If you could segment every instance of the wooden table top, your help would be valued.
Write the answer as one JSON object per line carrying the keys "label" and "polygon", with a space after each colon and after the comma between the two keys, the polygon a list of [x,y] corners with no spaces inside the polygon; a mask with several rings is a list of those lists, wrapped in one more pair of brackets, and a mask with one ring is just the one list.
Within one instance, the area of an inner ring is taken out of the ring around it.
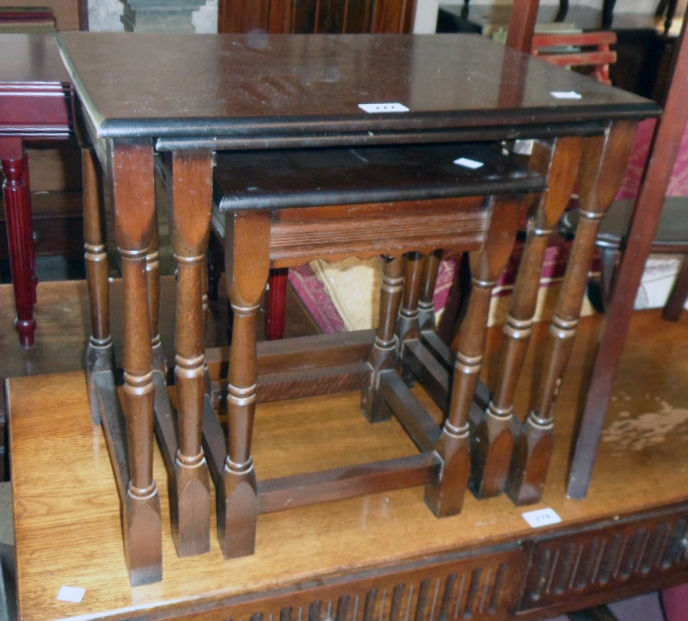
{"label": "wooden table top", "polygon": [[[505,496],[479,501],[469,495],[461,515],[437,520],[424,504],[422,489],[416,488],[259,516],[256,555],[224,561],[213,531],[209,555],[178,559],[171,540],[164,467],[156,453],[155,478],[159,483],[163,513],[163,582],[132,588],[128,580],[121,539],[118,498],[101,429],[91,424],[84,374],[72,373],[13,379],[9,383],[12,454],[20,604],[22,621],[112,619],[176,615],[268,591],[277,593],[341,576],[368,572],[444,553],[466,553],[532,536],[533,531],[521,515],[527,510],[552,506],[564,522],[541,530],[545,534],[580,528],[597,519],[613,520],[635,512],[688,499],[685,452],[688,441],[688,410],[685,406],[687,322],[662,323],[657,312],[636,313],[627,352],[623,361],[590,495],[584,502],[565,498],[566,456],[581,377],[599,325],[598,318],[584,320],[558,404],[557,447],[542,503],[518,509]],[[416,450],[394,421],[369,426],[359,413],[359,394],[344,393],[332,396],[258,406],[254,459],[259,478],[263,478],[409,454]],[[81,604],[57,601],[57,595],[63,584],[87,589]],[[528,398],[530,363],[521,385],[521,408]],[[533,351],[546,336],[548,325],[537,326]],[[501,330],[490,332],[490,352],[496,352]]]}
{"label": "wooden table top", "polygon": [[[578,125],[582,123],[628,117],[637,118],[659,114],[656,104],[473,35],[191,35],[66,32],[57,35],[65,62],[98,138],[144,137],[301,136],[329,133],[358,133],[359,142],[369,139],[368,132],[426,133],[425,139],[440,130],[494,128],[497,136],[518,135],[518,126],[535,127],[550,123]],[[406,112],[364,112],[359,104],[402,103]],[[580,99],[557,99],[551,92],[578,92]]]}

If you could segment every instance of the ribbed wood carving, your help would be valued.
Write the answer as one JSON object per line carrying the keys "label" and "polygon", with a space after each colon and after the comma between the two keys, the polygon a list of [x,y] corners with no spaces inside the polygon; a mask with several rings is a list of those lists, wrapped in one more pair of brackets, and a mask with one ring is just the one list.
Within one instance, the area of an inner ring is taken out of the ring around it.
{"label": "ribbed wood carving", "polygon": [[588,594],[659,576],[686,563],[686,537],[688,533],[688,518],[668,517],[663,520],[639,522],[621,525],[617,528],[542,541],[535,545],[521,608],[526,609],[543,606],[571,597],[575,593]]}
{"label": "ribbed wood carving", "polygon": [[415,568],[401,574],[366,578],[352,583],[306,590],[274,598],[273,602],[265,601],[258,611],[244,604],[236,615],[225,617],[222,621],[446,621],[468,619],[507,619],[514,613],[520,587],[525,558],[521,550],[514,550],[496,555],[442,564],[424,569]]}

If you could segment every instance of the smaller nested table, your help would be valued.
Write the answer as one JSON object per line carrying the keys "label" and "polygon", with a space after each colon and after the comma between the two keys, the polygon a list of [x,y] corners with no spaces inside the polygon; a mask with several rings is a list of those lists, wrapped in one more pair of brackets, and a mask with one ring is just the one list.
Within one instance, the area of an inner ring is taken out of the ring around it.
{"label": "smaller nested table", "polygon": [[16,325],[23,347],[33,346],[36,325],[33,315],[33,308],[36,302],[36,281],[31,197],[28,162],[24,149],[25,141],[36,140],[63,140],[72,136],[72,100],[69,79],[59,55],[54,34],[0,34],[0,161],[4,178],[3,191],[14,292],[17,311]]}
{"label": "smaller nested table", "polygon": [[[226,443],[217,418],[207,411],[203,425],[207,456],[218,494],[218,530],[225,557],[239,556],[254,551],[257,514],[325,501],[426,484],[426,502],[439,517],[460,512],[469,472],[468,417],[481,365],[490,294],[510,254],[520,218],[524,194],[544,191],[545,179],[537,170],[528,170],[528,162],[495,144],[449,144],[238,152],[218,153],[214,188],[217,204],[213,222],[224,238],[229,294],[235,317],[227,387],[228,434]],[[250,450],[255,403],[341,391],[362,390],[362,411],[372,423],[396,416],[420,450],[418,455],[257,482]],[[370,333],[350,333],[283,343],[282,360],[273,360],[268,376],[257,373],[264,360],[256,360],[255,319],[270,267],[292,267],[317,258],[370,257],[384,255],[379,324],[372,343]],[[437,424],[401,380],[398,372],[403,346],[419,333],[418,309],[412,304],[398,321],[404,278],[403,253],[433,253],[440,250],[475,251],[474,288],[463,333],[455,351],[462,364],[455,373],[456,406],[442,426]],[[189,391],[178,378],[177,391]]]}

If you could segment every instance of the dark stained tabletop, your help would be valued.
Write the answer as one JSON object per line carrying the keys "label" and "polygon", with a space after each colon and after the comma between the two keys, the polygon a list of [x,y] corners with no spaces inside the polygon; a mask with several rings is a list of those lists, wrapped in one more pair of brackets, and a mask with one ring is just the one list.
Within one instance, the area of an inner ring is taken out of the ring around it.
{"label": "dark stained tabletop", "polygon": [[0,86],[5,86],[11,84],[17,89],[21,83],[30,83],[37,87],[46,83],[56,83],[65,84],[69,83],[69,77],[62,62],[55,39],[55,34],[0,34]]}
{"label": "dark stained tabletop", "polygon": [[[170,138],[285,135],[301,136],[359,132],[435,132],[459,128],[496,129],[506,136],[510,127],[584,122],[657,115],[659,109],[654,103],[514,51],[476,35],[192,35],[65,32],[57,35],[65,62],[95,132],[103,138],[145,137]],[[402,103],[405,112],[365,112],[359,104]],[[552,92],[579,94],[578,99],[557,99]]]}
{"label": "dark stained tabletop", "polygon": [[517,156],[492,143],[452,143],[446,144],[345,148],[295,149],[247,151],[224,151],[218,154],[214,177],[215,200],[221,210],[280,208],[420,200],[455,197],[540,192],[546,188],[546,180],[528,168],[528,158]]}

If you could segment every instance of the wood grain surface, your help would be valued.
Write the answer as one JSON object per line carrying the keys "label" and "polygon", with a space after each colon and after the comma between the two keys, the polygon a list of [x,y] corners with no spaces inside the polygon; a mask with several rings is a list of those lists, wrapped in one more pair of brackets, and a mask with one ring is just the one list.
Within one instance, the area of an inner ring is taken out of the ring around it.
{"label": "wood grain surface", "polygon": [[[160,455],[155,454],[155,479],[159,481],[163,511],[163,582],[135,588],[129,586],[122,546],[118,498],[101,430],[91,424],[84,374],[76,372],[9,380],[9,387],[21,618],[25,621],[64,619],[166,617],[250,598],[254,593],[302,588],[339,575],[370,571],[447,552],[452,553],[516,541],[533,533],[518,509],[504,496],[478,501],[470,495],[460,516],[437,520],[423,502],[422,487],[259,516],[256,554],[225,562],[213,532],[209,555],[181,559],[176,556],[170,531],[166,478]],[[555,455],[542,502],[530,508],[553,507],[564,521],[549,532],[687,499],[685,452],[688,435],[688,408],[683,407],[688,363],[684,354],[688,324],[662,322],[657,311],[635,314],[590,495],[586,501],[568,500],[564,494],[566,455],[582,372],[594,341],[598,319],[587,319],[581,326],[560,397]],[[303,472],[413,454],[416,450],[395,421],[369,425],[359,413],[359,394],[350,393],[258,405],[254,456],[259,480]],[[56,600],[62,585],[85,587],[86,595],[80,605]],[[489,352],[497,352],[502,331],[491,331],[488,337]],[[533,335],[534,350],[546,335],[546,325],[537,325]],[[493,374],[489,362],[483,376],[489,383]],[[530,362],[521,385],[529,386]],[[528,395],[520,391],[516,399],[527,403]]]}

